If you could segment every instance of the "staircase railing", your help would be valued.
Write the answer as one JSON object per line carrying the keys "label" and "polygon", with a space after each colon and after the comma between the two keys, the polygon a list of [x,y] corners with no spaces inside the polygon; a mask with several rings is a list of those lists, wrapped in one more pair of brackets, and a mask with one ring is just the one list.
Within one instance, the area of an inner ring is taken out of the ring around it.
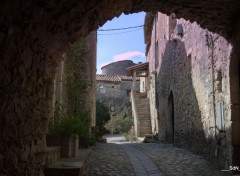
{"label": "staircase railing", "polygon": [[136,107],[136,101],[135,103],[136,99],[136,94],[135,90],[132,89],[131,92],[131,96],[132,110],[133,115],[134,119],[134,131],[136,136],[139,136],[139,122],[138,115]]}

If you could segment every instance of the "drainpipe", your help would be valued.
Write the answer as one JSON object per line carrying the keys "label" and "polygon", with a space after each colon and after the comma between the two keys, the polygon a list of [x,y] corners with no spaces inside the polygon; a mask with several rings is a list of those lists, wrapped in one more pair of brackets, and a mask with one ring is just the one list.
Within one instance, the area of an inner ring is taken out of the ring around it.
{"label": "drainpipe", "polygon": [[[158,48],[157,41],[157,18],[158,12],[156,12],[155,17],[155,37],[154,35],[155,39],[155,65],[154,63],[155,67],[155,101],[156,115],[158,120],[158,110],[157,103],[158,105],[157,100],[158,102],[157,97],[158,99],[157,93],[158,95],[157,90],[157,58],[158,60],[157,55],[158,50],[157,46]],[[157,127],[155,127],[159,124],[156,121],[155,117],[154,120],[154,128],[156,129],[152,129],[155,131],[153,131],[154,133],[157,132]]]}
{"label": "drainpipe", "polygon": [[154,22],[155,20],[155,33],[154,37],[155,43],[155,65],[154,63],[155,69],[154,67],[155,71],[154,69],[155,81],[155,106],[157,110],[157,66],[156,62],[157,64],[157,58],[158,60],[157,55],[157,18],[158,12],[156,12]]}
{"label": "drainpipe", "polygon": [[206,38],[207,46],[211,48],[211,58],[212,74],[212,90],[213,94],[212,98],[213,102],[213,113],[215,122],[214,133],[215,140],[217,141],[216,130],[217,130],[216,127],[216,117],[215,102],[215,95],[214,76],[215,73],[214,68],[214,43],[215,39],[214,41],[212,34],[210,34],[206,33]]}

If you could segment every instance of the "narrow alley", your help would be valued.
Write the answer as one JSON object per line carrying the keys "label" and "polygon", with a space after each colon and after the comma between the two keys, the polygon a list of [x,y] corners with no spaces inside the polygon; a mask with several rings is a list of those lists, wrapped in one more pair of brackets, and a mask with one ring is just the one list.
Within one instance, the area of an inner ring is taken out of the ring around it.
{"label": "narrow alley", "polygon": [[194,175],[211,176],[216,176],[227,175],[227,172],[222,172],[213,168],[209,163],[200,156],[194,154],[186,150],[179,148],[175,147],[171,144],[149,143],[131,143],[125,142],[121,137],[117,136],[108,136],[107,141],[110,143],[98,143],[95,148],[94,147],[91,155],[88,168],[88,175],[91,176],[134,176],[176,176],[174,175],[183,176],[183,175],[190,176]]}

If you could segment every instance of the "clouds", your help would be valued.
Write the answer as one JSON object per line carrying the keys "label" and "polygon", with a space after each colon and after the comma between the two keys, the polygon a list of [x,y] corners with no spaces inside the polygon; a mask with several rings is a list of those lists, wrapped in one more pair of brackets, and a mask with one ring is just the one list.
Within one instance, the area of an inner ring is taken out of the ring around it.
{"label": "clouds", "polygon": [[144,57],[145,59],[145,54],[143,52],[137,51],[130,51],[128,52],[116,55],[113,57],[113,61],[115,62],[125,60],[133,60],[135,62],[139,62],[139,60],[143,60]]}

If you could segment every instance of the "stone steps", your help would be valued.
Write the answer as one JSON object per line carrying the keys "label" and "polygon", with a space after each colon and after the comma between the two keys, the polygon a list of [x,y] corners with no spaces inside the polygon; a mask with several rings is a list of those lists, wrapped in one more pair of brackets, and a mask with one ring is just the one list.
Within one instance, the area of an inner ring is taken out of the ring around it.
{"label": "stone steps", "polygon": [[146,92],[142,93],[139,92],[135,94],[135,97],[138,98],[146,98],[147,97],[147,93]]}
{"label": "stone steps", "polygon": [[150,116],[150,114],[142,114],[144,115],[140,115],[139,114],[138,119],[143,119],[141,120],[145,119],[148,119]]}
{"label": "stone steps", "polygon": [[136,105],[137,110],[138,109],[142,109],[149,110],[150,108],[151,107],[141,106]]}
{"label": "stone steps", "polygon": [[149,100],[147,99],[145,100],[138,100],[136,101],[136,105],[142,105],[149,106],[149,105],[145,103]]}
{"label": "stone steps", "polygon": [[46,148],[45,155],[45,166],[47,167],[51,165],[56,162],[56,161],[60,159],[60,154],[61,148],[60,146],[56,146],[50,147],[49,146]]}
{"label": "stone steps", "polygon": [[81,149],[78,156],[71,158],[62,158],[53,164],[45,168],[45,176],[76,176],[87,175],[87,167],[90,156],[90,154],[91,150],[87,149]]}
{"label": "stone steps", "polygon": [[141,125],[143,126],[147,126],[145,125],[150,126],[149,123],[150,125],[150,121],[141,121]]}
{"label": "stone steps", "polygon": [[140,111],[138,111],[138,116],[141,117],[149,117],[150,115],[150,113],[145,111],[144,112]]}
{"label": "stone steps", "polygon": [[149,129],[145,128],[144,129],[140,129],[140,132],[143,132],[141,133],[145,132],[144,136],[149,133],[150,133]]}
{"label": "stone steps", "polygon": [[142,121],[140,122],[151,122],[150,119],[146,118],[137,118]]}
{"label": "stone steps", "polygon": [[144,112],[145,111],[149,113],[150,107],[141,106],[143,107],[139,106],[136,106],[137,110]]}
{"label": "stone steps", "polygon": [[[150,110],[149,100],[150,99],[146,98],[146,93],[144,96],[143,94],[141,95],[136,96],[135,103],[138,115],[139,125],[139,137],[143,137],[147,134],[151,132],[151,127]],[[142,96],[145,98],[140,98]]]}
{"label": "stone steps", "polygon": [[145,137],[147,133],[148,134],[151,133],[149,132],[151,131],[140,131],[139,133],[139,137]]}
{"label": "stone steps", "polygon": [[151,107],[144,105],[136,105],[136,108],[147,108],[145,109],[149,108],[148,109]]}

